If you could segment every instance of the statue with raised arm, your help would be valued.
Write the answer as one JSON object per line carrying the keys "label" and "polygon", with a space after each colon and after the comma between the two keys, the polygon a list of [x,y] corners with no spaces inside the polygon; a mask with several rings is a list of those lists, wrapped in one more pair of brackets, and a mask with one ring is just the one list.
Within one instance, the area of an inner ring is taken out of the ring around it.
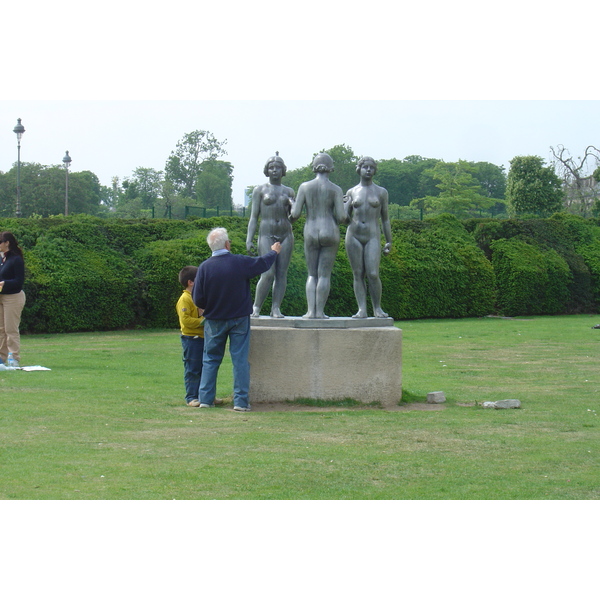
{"label": "statue with raised arm", "polygon": [[314,179],[299,186],[297,198],[292,207],[290,218],[292,222],[299,218],[304,207],[306,207],[306,222],[304,228],[304,247],[308,273],[306,292],[308,310],[303,318],[328,318],[323,311],[330,292],[331,276],[340,240],[339,224],[345,221],[343,194],[341,188],[329,180],[329,173],[334,170],[333,160],[327,153],[320,153],[313,159],[313,171],[317,174]]}
{"label": "statue with raised arm", "polygon": [[[381,252],[385,255],[389,254],[392,244],[392,235],[388,209],[388,191],[372,182],[377,169],[375,160],[370,157],[364,157],[359,160],[356,170],[360,177],[360,183],[348,191],[345,198],[345,210],[349,223],[346,233],[345,242],[346,250],[353,273],[353,287],[358,306],[358,311],[353,318],[367,318],[367,281],[375,318],[389,316],[381,309],[382,286],[379,273]],[[386,241],[382,251],[381,246],[381,228]]]}
{"label": "statue with raised arm", "polygon": [[287,273],[291,258],[294,242],[292,227],[289,219],[294,193],[293,189],[281,184],[282,177],[287,173],[286,165],[277,152],[275,156],[268,158],[264,168],[264,174],[269,178],[269,182],[258,186],[253,190],[251,213],[247,231],[246,246],[248,252],[253,252],[255,248],[253,241],[259,221],[258,234],[258,255],[266,254],[275,242],[280,242],[281,250],[271,268],[262,274],[257,284],[253,308],[252,317],[258,317],[262,306],[272,287],[272,298],[271,317],[283,318],[280,308],[284,296],[287,283]]}

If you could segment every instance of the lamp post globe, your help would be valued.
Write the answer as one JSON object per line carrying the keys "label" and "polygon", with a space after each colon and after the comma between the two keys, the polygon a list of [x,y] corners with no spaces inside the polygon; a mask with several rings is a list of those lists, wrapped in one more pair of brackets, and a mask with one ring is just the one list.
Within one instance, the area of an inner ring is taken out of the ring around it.
{"label": "lamp post globe", "polygon": [[21,122],[21,118],[17,118],[17,125],[13,128],[13,132],[17,135],[18,145],[17,175],[17,191],[16,212],[16,216],[18,219],[21,215],[20,200],[21,191],[20,178],[20,157],[21,139],[25,129]]}
{"label": "lamp post globe", "polygon": [[65,216],[68,216],[68,181],[69,167],[72,159],[69,155],[69,151],[67,150],[65,155],[62,160],[65,167],[66,178],[65,181]]}

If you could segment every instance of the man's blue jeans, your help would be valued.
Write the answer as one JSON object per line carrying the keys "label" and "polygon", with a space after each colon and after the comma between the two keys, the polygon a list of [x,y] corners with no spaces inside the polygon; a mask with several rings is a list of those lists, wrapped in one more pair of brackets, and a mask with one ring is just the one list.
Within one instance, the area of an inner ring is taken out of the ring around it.
{"label": "man's blue jeans", "polygon": [[233,402],[234,406],[249,407],[250,366],[248,360],[250,336],[250,315],[228,320],[218,320],[204,319],[204,344],[203,365],[199,399],[202,404],[214,404],[216,393],[217,376],[225,351],[227,341],[229,338],[229,349],[233,365],[233,375],[234,389]]}
{"label": "man's blue jeans", "polygon": [[204,339],[199,336],[189,336],[181,335],[181,340],[183,352],[184,374],[185,396],[186,404],[199,398],[199,389],[202,371],[203,361]]}

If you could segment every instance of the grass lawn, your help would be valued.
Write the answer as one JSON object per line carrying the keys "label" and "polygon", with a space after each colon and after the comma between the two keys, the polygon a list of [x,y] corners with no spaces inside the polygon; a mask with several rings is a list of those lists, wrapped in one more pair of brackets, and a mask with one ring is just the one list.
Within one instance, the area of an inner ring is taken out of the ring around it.
{"label": "grass lawn", "polygon": [[[177,331],[138,331],[22,336],[22,364],[49,366],[50,372],[0,372],[0,499],[596,499],[600,498],[600,367],[600,331],[591,327],[600,321],[599,315],[512,319],[421,320],[396,323],[403,331],[403,400],[422,402],[428,391],[444,391],[448,400],[441,410],[387,410],[357,407],[313,407],[299,411],[232,412],[230,404],[210,410],[191,409],[184,405],[180,340]],[[478,402],[518,398],[523,408],[510,410],[482,409]],[[218,396],[231,396],[231,370],[228,358],[221,369]]]}

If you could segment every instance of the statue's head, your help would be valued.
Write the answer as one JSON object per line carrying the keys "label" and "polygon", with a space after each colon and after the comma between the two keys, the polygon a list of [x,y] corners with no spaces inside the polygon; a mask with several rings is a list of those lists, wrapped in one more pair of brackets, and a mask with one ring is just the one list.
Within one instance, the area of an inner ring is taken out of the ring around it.
{"label": "statue's head", "polygon": [[314,172],[323,173],[329,173],[334,171],[334,164],[332,158],[328,154],[324,153],[319,153],[314,158],[312,167]]}
{"label": "statue's head", "polygon": [[280,165],[282,169],[282,177],[286,175],[287,171],[287,168],[283,160],[279,155],[278,150],[275,155],[269,158],[266,163],[263,171],[265,176],[268,177],[268,172],[269,168],[272,163],[276,163]]}
{"label": "statue's head", "polygon": [[371,157],[367,156],[363,156],[358,162],[356,167],[356,171],[359,175],[363,165],[368,162],[372,163],[372,164],[374,168],[374,174],[376,173],[377,169],[377,164],[375,160]]}

